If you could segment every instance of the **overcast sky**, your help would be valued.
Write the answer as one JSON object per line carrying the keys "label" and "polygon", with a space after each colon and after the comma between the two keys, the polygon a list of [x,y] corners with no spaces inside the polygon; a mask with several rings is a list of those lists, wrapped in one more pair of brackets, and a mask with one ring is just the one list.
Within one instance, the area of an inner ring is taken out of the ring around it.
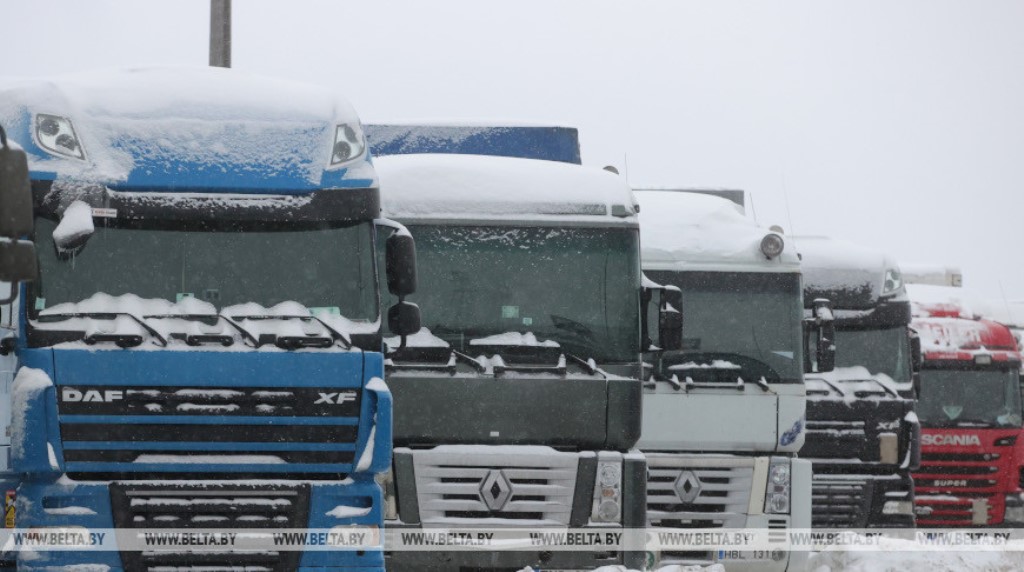
{"label": "overcast sky", "polygon": [[[635,186],[707,186],[750,190],[759,222],[782,225],[788,233],[829,234],[887,250],[902,262],[960,265],[968,287],[992,297],[1024,298],[1024,37],[1024,1],[794,1],[454,1],[234,1],[234,68],[334,86],[348,95],[365,122],[390,119],[496,118],[560,123],[580,127],[585,164],[620,166]],[[101,67],[144,64],[207,64],[209,0],[4,1],[0,10],[6,49],[0,65],[2,75],[42,75]]]}

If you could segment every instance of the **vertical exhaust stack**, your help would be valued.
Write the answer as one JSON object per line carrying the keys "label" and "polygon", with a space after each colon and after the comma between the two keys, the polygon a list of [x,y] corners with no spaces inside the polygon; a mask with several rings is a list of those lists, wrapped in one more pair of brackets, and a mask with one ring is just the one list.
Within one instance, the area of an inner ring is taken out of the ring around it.
{"label": "vertical exhaust stack", "polygon": [[209,66],[231,68],[231,0],[211,0],[210,33],[210,49]]}

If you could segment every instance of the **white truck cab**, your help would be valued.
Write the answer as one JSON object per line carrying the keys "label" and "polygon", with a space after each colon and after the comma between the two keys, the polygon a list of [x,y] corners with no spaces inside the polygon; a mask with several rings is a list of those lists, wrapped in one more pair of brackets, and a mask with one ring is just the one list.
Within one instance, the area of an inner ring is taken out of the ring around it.
{"label": "white truck cab", "polygon": [[[650,527],[687,528],[752,528],[778,530],[810,527],[811,463],[794,458],[804,441],[805,412],[804,347],[800,264],[795,249],[788,248],[782,234],[759,226],[744,215],[742,207],[728,199],[699,192],[635,189],[640,208],[642,264],[646,277],[660,284],[682,289],[683,336],[682,351],[667,352],[652,361],[653,370],[645,385],[643,426],[639,445],[649,465],[647,517]],[[802,570],[804,554],[785,550],[696,552],[665,550],[651,556],[659,565],[718,562],[730,570]]]}

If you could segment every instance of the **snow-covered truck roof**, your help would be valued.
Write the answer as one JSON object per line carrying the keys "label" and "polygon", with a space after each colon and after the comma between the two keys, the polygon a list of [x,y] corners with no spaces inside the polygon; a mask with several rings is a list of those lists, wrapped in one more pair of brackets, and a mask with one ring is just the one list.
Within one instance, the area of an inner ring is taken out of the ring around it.
{"label": "snow-covered truck roof", "polygon": [[[44,78],[0,78],[0,122],[28,151],[33,179],[82,180],[139,189],[169,187],[203,190],[267,189],[280,194],[297,194],[321,188],[374,187],[375,175],[367,157],[357,115],[345,98],[330,90],[316,86],[253,75],[235,70],[205,67],[146,67],[96,71]],[[342,135],[351,150],[363,150],[337,162],[334,146]]]}
{"label": "snow-covered truck roof", "polygon": [[888,301],[907,301],[906,290],[902,280],[899,266],[896,261],[884,252],[861,246],[848,241],[822,236],[809,236],[800,235],[791,237],[796,249],[800,253],[806,304],[811,305],[815,298],[828,298],[836,309],[868,309],[876,306],[883,297]]}
{"label": "snow-covered truck roof", "polygon": [[969,319],[954,317],[915,317],[911,326],[919,333],[925,362],[970,362],[980,364],[1011,362],[1021,364],[1021,355],[1018,350],[1018,342],[1008,327],[996,322],[984,319]]}
{"label": "snow-covered truck roof", "polygon": [[785,237],[759,225],[742,214],[742,207],[724,198],[705,194],[656,189],[634,189],[640,206],[641,244],[644,270],[692,270],[746,272],[800,272],[800,266],[796,251],[791,244],[785,244],[780,254],[770,258],[762,252],[761,245],[767,234],[775,234],[786,241]]}
{"label": "snow-covered truck roof", "polygon": [[637,223],[636,208],[631,188],[618,175],[599,169],[551,161],[474,155],[414,154],[381,157],[374,160],[381,182],[382,211],[388,216],[406,222],[519,222],[527,224],[627,225],[635,227]]}

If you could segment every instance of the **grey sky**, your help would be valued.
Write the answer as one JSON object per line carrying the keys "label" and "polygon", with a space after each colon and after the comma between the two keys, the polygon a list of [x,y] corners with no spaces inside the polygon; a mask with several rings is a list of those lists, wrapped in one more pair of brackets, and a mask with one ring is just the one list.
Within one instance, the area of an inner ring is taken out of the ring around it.
{"label": "grey sky", "polygon": [[[1022,209],[1024,205],[1024,1],[719,1],[414,1],[319,2],[235,0],[234,67],[330,85],[345,91],[365,121],[388,119],[488,118],[551,121],[580,127],[586,164],[626,166],[633,185],[737,187],[752,191],[759,221],[804,234],[830,234],[888,250],[901,261],[961,265],[967,286],[986,295],[1024,298]],[[0,73],[37,75],[130,64],[203,64],[207,63],[208,0],[6,2],[1,9],[7,49]]]}

